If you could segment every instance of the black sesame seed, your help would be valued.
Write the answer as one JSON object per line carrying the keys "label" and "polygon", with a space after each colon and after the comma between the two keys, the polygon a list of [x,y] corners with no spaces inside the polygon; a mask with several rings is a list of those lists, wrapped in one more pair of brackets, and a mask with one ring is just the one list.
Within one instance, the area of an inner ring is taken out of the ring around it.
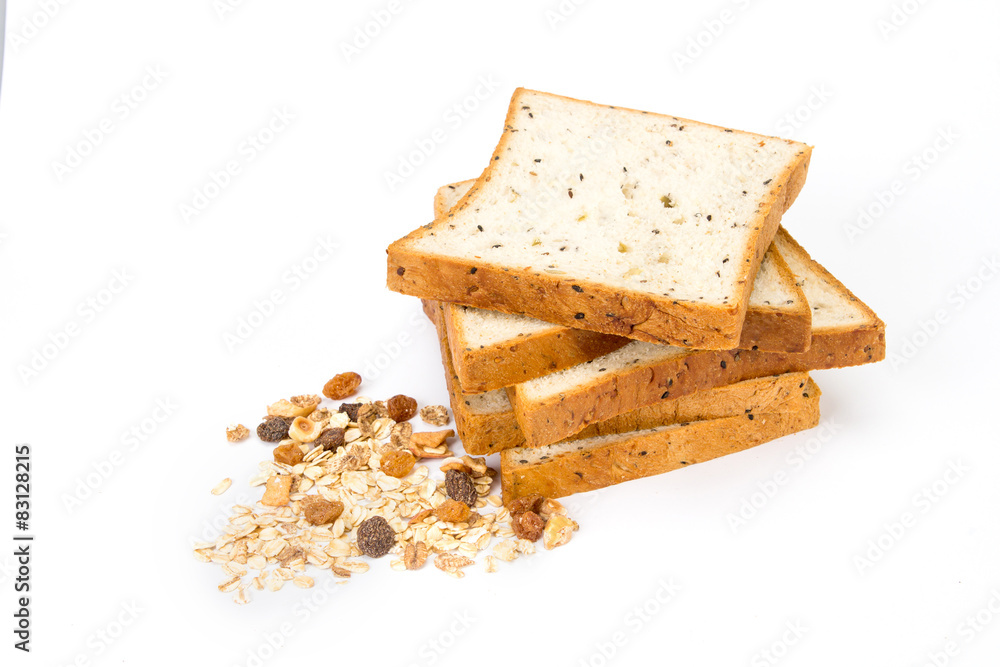
{"label": "black sesame seed", "polygon": [[535,164],[536,163],[540,163],[542,161],[539,157],[538,159],[534,159]]}
{"label": "black sesame seed", "polygon": [[772,179],[769,179],[765,181],[762,183],[765,185],[767,185],[772,182]]}
{"label": "black sesame seed", "polygon": [[644,456],[647,455],[647,450],[646,452],[645,450],[640,452],[640,456]]}
{"label": "black sesame seed", "polygon": [[573,191],[570,187],[570,189],[568,189],[568,196],[571,198],[573,198],[574,194],[573,195]]}
{"label": "black sesame seed", "polygon": [[669,397],[669,391],[665,391],[661,396],[661,399],[665,399]]}
{"label": "black sesame seed", "polygon": [[708,215],[707,216],[707,220],[710,221],[712,220],[712,215],[710,214]]}
{"label": "black sesame seed", "polygon": [[396,271],[397,275],[401,276],[404,275],[405,271],[405,268],[403,267],[398,267]]}
{"label": "black sesame seed", "polygon": [[477,225],[477,228],[480,232],[484,231],[483,227],[481,225]]}
{"label": "black sesame seed", "polygon": [[478,271],[477,267],[472,267],[470,270],[470,274],[474,274]]}
{"label": "black sesame seed", "polygon": [[578,472],[573,473],[578,476],[581,479],[583,479],[584,475],[582,474],[584,473]]}
{"label": "black sesame seed", "polygon": [[580,313],[576,313],[574,317],[579,320],[579,319],[583,319],[585,316],[585,314],[581,312]]}
{"label": "black sesame seed", "polygon": [[727,365],[726,361],[724,360],[720,361],[720,363],[721,369],[726,369]]}
{"label": "black sesame seed", "polygon": [[583,288],[578,285],[573,285],[572,288],[575,291],[579,293],[581,293],[583,292]]}
{"label": "black sesame seed", "polygon": [[753,420],[754,419],[754,415],[753,414],[749,414],[747,415],[749,420]]}

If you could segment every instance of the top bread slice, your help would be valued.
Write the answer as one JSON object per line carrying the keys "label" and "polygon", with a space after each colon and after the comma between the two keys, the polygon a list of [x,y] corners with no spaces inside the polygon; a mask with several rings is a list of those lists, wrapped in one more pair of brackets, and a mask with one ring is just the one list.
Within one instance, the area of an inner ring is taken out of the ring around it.
{"label": "top bread slice", "polygon": [[668,398],[752,378],[793,372],[850,366],[880,361],[885,356],[885,326],[875,313],[809,255],[783,228],[774,237],[774,244],[787,260],[804,292],[812,310],[812,341],[809,351],[802,353],[767,352],[759,350],[699,351],[635,341],[600,358],[508,388],[522,434],[528,446],[541,446],[565,439],[588,425]]}
{"label": "top bread slice", "polygon": [[754,278],[782,216],[803,186],[812,149],[801,143],[713,126],[675,117],[601,105],[519,88],[511,100],[503,135],[485,172],[453,211],[388,246],[388,287],[412,295],[535,317],[545,321],[637,339],[703,349],[731,349],[738,345]]}
{"label": "top bread slice", "polygon": [[[596,358],[624,346],[631,339],[544,322],[534,318],[456,304],[443,304],[444,313],[456,371],[466,392],[485,392],[522,382]],[[767,251],[756,276],[739,344],[740,348],[795,352],[807,350],[811,339],[811,321],[809,305],[793,274],[778,250],[772,244]],[[434,198],[435,219],[443,218],[475,184],[474,179],[440,187]]]}

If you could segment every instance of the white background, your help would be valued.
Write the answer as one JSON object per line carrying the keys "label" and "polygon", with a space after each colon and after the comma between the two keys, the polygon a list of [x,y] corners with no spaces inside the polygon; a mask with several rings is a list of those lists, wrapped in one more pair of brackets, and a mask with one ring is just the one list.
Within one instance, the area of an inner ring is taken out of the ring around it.
{"label": "white background", "polygon": [[[12,650],[12,548],[2,547],[4,664],[252,665],[325,663],[444,664],[924,665],[932,654],[951,665],[984,665],[1000,655],[1000,617],[986,610],[979,631],[965,623],[991,602],[1000,611],[1000,500],[995,341],[998,319],[996,168],[1000,54],[995,37],[1000,11],[993,1],[908,2],[893,1],[608,2],[541,2],[402,2],[386,26],[350,57],[343,50],[388,2],[174,1],[9,2],[0,121],[0,307],[3,319],[2,372],[4,544],[12,536],[13,445],[25,441],[33,447],[33,654]],[[222,572],[192,559],[189,547],[233,501],[255,497],[245,482],[270,450],[255,440],[230,446],[222,434],[230,421],[255,426],[269,401],[318,390],[332,374],[381,362],[363,386],[366,396],[414,395],[422,404],[447,401],[435,338],[415,301],[384,289],[385,245],[429,219],[436,187],[479,174],[500,134],[508,98],[517,85],[807,141],[815,147],[807,185],[784,221],[794,236],[887,321],[890,363],[816,373],[829,439],[805,432],[720,460],[567,501],[581,527],[570,545],[457,581],[434,569],[397,574],[385,558],[304,613],[317,589],[259,593],[243,608],[215,590]],[[444,140],[395,188],[385,181],[439,127]],[[238,345],[225,340],[276,289],[284,300]],[[181,213],[232,159],[240,170],[195,216]],[[305,281],[290,277],[319,248],[319,238],[340,246]],[[276,111],[293,117],[256,153],[245,142],[270,123]],[[108,645],[97,636],[120,616],[130,624]],[[88,477],[99,480],[89,497],[66,506]],[[168,418],[151,427],[158,400],[174,405]],[[208,490],[227,475],[236,483],[221,499]],[[657,602],[662,580],[680,588],[669,602]],[[91,476],[117,451],[120,457],[105,478]],[[127,276],[119,293],[104,292],[118,270]],[[73,151],[88,153],[77,166],[63,169]],[[795,450],[812,443],[815,454],[804,460]],[[889,534],[908,512],[913,524]],[[75,323],[78,334],[51,347]],[[861,228],[859,209],[876,212]],[[85,303],[108,297],[98,313]],[[124,434],[146,426],[142,441]],[[743,506],[746,524],[731,524]]]}

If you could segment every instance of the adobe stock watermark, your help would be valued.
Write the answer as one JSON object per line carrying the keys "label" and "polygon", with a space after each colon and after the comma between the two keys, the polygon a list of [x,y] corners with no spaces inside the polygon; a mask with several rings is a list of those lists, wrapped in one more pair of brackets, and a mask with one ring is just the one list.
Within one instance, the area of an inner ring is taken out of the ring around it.
{"label": "adobe stock watermark", "polygon": [[139,602],[132,600],[122,602],[117,610],[111,614],[110,619],[87,635],[84,642],[84,648],[79,651],[69,660],[59,663],[60,667],[90,667],[99,663],[94,660],[102,657],[128,630],[136,624],[145,611]]}
{"label": "adobe stock watermark", "polygon": [[432,326],[430,320],[420,312],[414,312],[407,320],[407,327],[392,338],[380,343],[378,352],[373,356],[365,360],[361,372],[363,378],[368,381],[372,381],[376,379],[394,363],[414,341],[416,337],[423,333],[428,327]]}
{"label": "adobe stock watermark", "polygon": [[480,107],[482,103],[491,98],[498,88],[502,84],[491,75],[484,75],[479,77],[476,83],[469,93],[457,100],[442,113],[441,122],[427,134],[413,141],[413,148],[397,155],[397,165],[395,169],[385,171],[383,177],[390,192],[393,192],[410,177],[435,153],[440,146],[447,142],[451,134],[459,129]]}
{"label": "adobe stock watermark", "polygon": [[10,25],[7,30],[6,41],[14,55],[18,54],[61,14],[63,7],[69,4],[71,0],[37,0],[35,4],[36,9],[21,17],[20,21],[15,25]]}
{"label": "adobe stock watermark", "polygon": [[876,26],[884,41],[888,41],[893,36],[917,14],[929,0],[904,0],[900,2],[893,3],[887,16],[877,19]]}
{"label": "adobe stock watermark", "polygon": [[777,470],[767,479],[757,482],[757,489],[741,499],[738,509],[725,515],[727,523],[734,534],[744,527],[761,512],[794,477],[798,473],[840,432],[842,426],[833,419],[829,418],[822,421],[811,436],[803,443],[796,446],[785,458],[785,467]]}
{"label": "adobe stock watermark", "polygon": [[66,323],[47,334],[43,343],[29,352],[27,360],[16,367],[16,371],[25,387],[41,375],[86,329],[90,325],[115,302],[121,293],[132,284],[134,277],[128,268],[112,270],[111,277],[104,286],[78,303],[73,314]]}
{"label": "adobe stock watermark", "polygon": [[246,4],[246,0],[213,0],[212,4],[212,8],[219,20],[223,21],[238,9]]}
{"label": "adobe stock watermark", "polygon": [[72,514],[81,508],[96,493],[102,490],[119,469],[144,445],[153,437],[162,426],[174,416],[180,406],[170,398],[155,398],[152,408],[147,415],[123,431],[119,437],[119,444],[105,456],[91,463],[90,469],[76,478],[71,491],[62,493],[60,499],[67,513]]}
{"label": "adobe stock watermark", "polygon": [[936,162],[955,145],[960,136],[951,126],[938,128],[934,139],[922,150],[910,156],[902,165],[902,175],[892,180],[886,188],[874,192],[874,200],[858,208],[856,219],[844,225],[844,230],[848,240],[853,244],[857,238],[865,233],[907,192],[910,185],[917,183]]}
{"label": "adobe stock watermark", "polygon": [[765,648],[758,651],[751,658],[751,667],[773,667],[789,654],[790,649],[798,644],[808,631],[799,620],[786,621],[784,630],[781,635]]}
{"label": "adobe stock watermark", "polygon": [[958,639],[949,639],[937,649],[928,650],[925,654],[926,658],[918,667],[946,667],[962,653],[963,649],[970,644],[987,629],[1000,614],[1000,588],[995,587],[988,592],[989,596],[985,603],[958,623],[951,634]]}
{"label": "adobe stock watermark", "polygon": [[206,211],[215,200],[220,197],[245,170],[254,161],[265,151],[269,149],[279,136],[287,130],[297,117],[286,106],[273,108],[270,116],[258,129],[249,134],[238,144],[235,154],[226,160],[216,169],[211,169],[199,185],[195,187],[190,200],[181,202],[178,206],[178,211],[183,222],[188,223]]}
{"label": "adobe stock watermark", "polygon": [[281,274],[279,284],[267,291],[265,295],[254,300],[248,313],[241,315],[233,329],[223,332],[223,341],[230,353],[234,352],[279,311],[281,306],[328,262],[332,259],[340,245],[329,235],[317,237],[309,251]]}
{"label": "adobe stock watermark", "polygon": [[793,109],[785,113],[777,122],[775,128],[775,133],[780,136],[788,138],[793,136],[812,119],[817,112],[824,107],[829,100],[833,98],[834,94],[826,84],[811,85],[808,94],[802,102]]}
{"label": "adobe stock watermark", "polygon": [[689,35],[683,48],[675,49],[672,53],[672,58],[678,73],[684,73],[685,69],[692,65],[707,52],[726,31],[751,5],[751,0],[732,0],[729,4],[735,6],[736,10],[727,6],[722,8],[715,17],[703,20],[699,30]]}
{"label": "adobe stock watermark", "polygon": [[461,612],[454,612],[451,617],[418,647],[416,653],[417,658],[407,663],[407,667],[429,667],[436,664],[451,650],[456,646],[461,638],[465,636],[478,620],[466,609]]}
{"label": "adobe stock watermark", "polygon": [[364,22],[355,26],[350,39],[341,41],[339,47],[345,61],[349,64],[378,39],[404,10],[409,5],[413,4],[412,0],[390,0],[382,7],[372,10]]}
{"label": "adobe stock watermark", "polygon": [[954,314],[964,309],[966,305],[976,298],[981,291],[1000,271],[1000,260],[995,252],[991,257],[983,257],[980,264],[972,275],[956,284],[946,297],[947,307],[937,308],[931,316],[918,321],[916,330],[904,338],[898,348],[887,354],[887,360],[892,370],[896,371],[908,364],[937,336],[940,331],[950,323]]}
{"label": "adobe stock watermark", "polygon": [[614,660],[625,646],[645,629],[680,593],[682,587],[671,577],[662,577],[655,582],[656,586],[654,590],[625,613],[618,627],[603,638],[595,641],[589,654],[578,659],[576,663],[577,667],[606,667]]}
{"label": "adobe stock watermark", "polygon": [[112,100],[106,114],[99,120],[82,130],[79,138],[73,140],[64,147],[61,158],[51,161],[52,173],[60,184],[79,168],[119,129],[121,125],[134,114],[167,79],[168,75],[160,65],[149,65],[143,71],[136,83],[129,86]]}
{"label": "adobe stock watermark", "polygon": [[235,506],[253,506],[256,501],[260,499],[260,494],[253,498],[246,491],[240,491],[235,497],[222,505],[222,509],[211,519],[205,519],[201,526],[201,532],[196,535],[189,536],[189,542],[193,548],[194,544],[202,543],[215,542],[223,533],[230,523],[230,519],[235,515]]}
{"label": "adobe stock watermark", "polygon": [[853,563],[858,573],[863,575],[880,561],[901,542],[904,537],[917,525],[921,518],[930,513],[971,470],[972,469],[959,460],[948,461],[947,469],[936,479],[923,487],[911,497],[910,507],[891,520],[883,523],[881,532],[874,538],[869,540],[865,548],[853,557]]}
{"label": "adobe stock watermark", "polygon": [[544,11],[544,17],[550,29],[554,31],[567,21],[576,13],[577,9],[588,2],[588,0],[561,0],[556,4],[554,4]]}

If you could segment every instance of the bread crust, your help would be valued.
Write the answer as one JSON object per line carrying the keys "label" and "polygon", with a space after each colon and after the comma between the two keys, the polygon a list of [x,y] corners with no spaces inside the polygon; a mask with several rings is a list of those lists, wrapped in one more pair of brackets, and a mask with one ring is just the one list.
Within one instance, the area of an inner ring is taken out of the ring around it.
{"label": "bread crust", "polygon": [[743,414],[691,422],[664,429],[640,432],[632,436],[582,450],[555,455],[548,459],[531,464],[521,463],[521,449],[510,449],[501,453],[501,478],[503,502],[508,505],[517,498],[537,493],[545,497],[556,498],[598,489],[639,478],[660,474],[756,446],[767,441],[816,426],[819,422],[819,392],[815,391],[777,411],[757,413],[752,421]]}
{"label": "bread crust", "polygon": [[[715,306],[633,291],[624,294],[614,288],[590,281],[568,280],[527,267],[507,267],[481,261],[474,266],[464,260],[416,251],[409,244],[432,231],[435,225],[445,223],[455,212],[473,204],[481,185],[492,178],[495,164],[506,150],[512,128],[509,124],[525,90],[519,87],[512,96],[504,131],[488,167],[451,213],[391,244],[388,249],[387,284],[390,289],[406,294],[517,314],[527,314],[553,323],[651,342],[703,349],[731,349],[739,345],[749,298],[760,263],[785,211],[792,203],[804,184],[812,149],[805,145],[775,181],[769,194],[757,209],[745,254],[750,260],[741,266],[740,291],[732,305]],[[632,109],[621,109],[626,112],[643,113]],[[697,122],[677,118],[684,123]]]}
{"label": "bread crust", "polygon": [[517,385],[507,390],[527,446],[543,446],[566,439],[595,422],[604,421],[635,409],[699,391],[750,379],[793,372],[844,367],[880,361],[885,355],[884,325],[876,318],[874,323],[854,329],[814,333],[809,351],[802,353],[765,352],[757,350],[691,351],[659,363],[634,367],[623,373],[598,379],[551,400],[530,400]]}

